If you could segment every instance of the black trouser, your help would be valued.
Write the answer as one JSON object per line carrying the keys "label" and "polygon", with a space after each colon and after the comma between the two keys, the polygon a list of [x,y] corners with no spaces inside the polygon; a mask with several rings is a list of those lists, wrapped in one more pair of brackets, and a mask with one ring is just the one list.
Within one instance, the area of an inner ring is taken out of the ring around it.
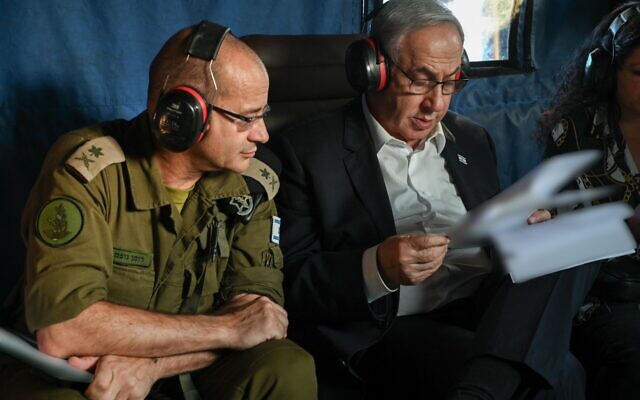
{"label": "black trouser", "polygon": [[593,282],[597,272],[597,265],[585,265],[514,285],[509,278],[496,272],[488,276],[474,297],[457,301],[432,312],[413,316],[399,317],[384,338],[366,352],[359,362],[358,369],[368,383],[370,398],[441,398],[460,377],[465,362],[474,356],[487,355],[510,361],[522,366],[523,384],[529,386],[526,392],[539,391],[539,397],[550,397],[576,399],[584,397],[584,373],[581,366],[569,353],[572,320]]}
{"label": "black trouser", "polygon": [[595,303],[595,309],[589,311],[589,316],[586,321],[574,327],[572,350],[584,365],[587,373],[589,383],[587,392],[590,399],[611,400],[640,399],[640,304],[605,301]]}

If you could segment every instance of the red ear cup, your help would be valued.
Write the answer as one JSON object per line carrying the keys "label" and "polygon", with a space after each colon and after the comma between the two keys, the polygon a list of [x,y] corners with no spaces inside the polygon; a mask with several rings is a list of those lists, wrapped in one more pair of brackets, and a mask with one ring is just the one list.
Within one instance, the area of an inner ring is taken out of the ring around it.
{"label": "red ear cup", "polygon": [[193,87],[182,85],[169,90],[158,101],[152,123],[152,130],[160,145],[167,150],[175,152],[181,152],[186,150],[195,142],[202,139],[208,115],[208,109],[207,102],[202,94]]}
{"label": "red ear cup", "polygon": [[198,91],[190,86],[183,85],[175,88],[174,90],[183,90],[188,93],[192,95],[201,105],[203,111],[202,116],[202,127],[196,141],[200,142],[204,136],[206,124],[209,114],[209,109],[207,105],[207,102],[204,96]]}
{"label": "red ear cup", "polygon": [[[160,96],[156,105],[152,121],[151,128],[160,146],[170,151],[177,152],[185,151],[197,141],[202,140],[209,114],[209,104],[204,95],[192,86],[184,85],[178,85]],[[209,21],[203,20],[198,25],[191,36],[185,50],[186,54],[212,63],[216,58],[224,38],[230,31],[228,27],[216,24]]]}
{"label": "red ear cup", "polygon": [[174,88],[173,90],[181,90],[187,93],[192,95],[194,99],[198,102],[200,106],[203,111],[202,116],[202,122],[203,127],[206,122],[208,117],[208,111],[207,102],[204,96],[198,91],[194,88],[186,85],[182,85]]}
{"label": "red ear cup", "polygon": [[388,74],[386,61],[384,55],[373,38],[368,37],[364,39],[368,42],[376,56],[376,62],[378,82],[376,87],[376,91],[381,91],[386,85]]}
{"label": "red ear cup", "polygon": [[[345,65],[348,81],[358,92],[375,91],[380,91],[385,88],[389,79],[389,63],[387,62],[384,54],[373,38],[366,37],[350,44],[346,51],[345,58]],[[456,74],[455,79],[460,79],[468,75],[469,63],[467,53],[463,50],[460,69]]]}
{"label": "red ear cup", "polygon": [[378,48],[376,42],[371,38],[367,37],[351,43],[346,51],[345,58],[345,65],[348,81],[358,92],[375,91],[380,91],[385,87],[389,76],[388,69],[388,64],[385,59],[384,55]]}

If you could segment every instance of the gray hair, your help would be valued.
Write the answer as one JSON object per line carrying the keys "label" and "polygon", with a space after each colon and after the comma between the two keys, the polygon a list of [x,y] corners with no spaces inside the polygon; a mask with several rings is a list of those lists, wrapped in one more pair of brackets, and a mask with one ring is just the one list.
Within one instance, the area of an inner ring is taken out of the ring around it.
{"label": "gray hair", "polygon": [[391,0],[383,6],[373,20],[371,27],[371,35],[378,43],[383,52],[393,60],[397,60],[399,55],[399,42],[408,32],[426,27],[446,23],[450,23],[455,26],[464,44],[464,33],[460,23],[450,10],[437,0]]}

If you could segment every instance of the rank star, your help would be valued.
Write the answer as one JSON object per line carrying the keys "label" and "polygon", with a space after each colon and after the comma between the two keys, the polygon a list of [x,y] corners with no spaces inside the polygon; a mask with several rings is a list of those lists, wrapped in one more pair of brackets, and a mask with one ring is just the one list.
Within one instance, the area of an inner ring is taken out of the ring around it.
{"label": "rank star", "polygon": [[265,168],[261,169],[260,168],[261,176],[268,180],[271,176],[270,172]]}
{"label": "rank star", "polygon": [[89,150],[89,151],[95,158],[99,158],[99,157],[104,155],[104,154],[101,147],[96,147],[94,144]]}

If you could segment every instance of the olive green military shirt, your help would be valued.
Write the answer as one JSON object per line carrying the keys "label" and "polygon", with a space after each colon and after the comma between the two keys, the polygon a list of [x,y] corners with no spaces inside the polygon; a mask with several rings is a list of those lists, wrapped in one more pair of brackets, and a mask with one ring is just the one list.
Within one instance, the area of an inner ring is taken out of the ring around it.
{"label": "olive green military shirt", "polygon": [[118,120],[66,134],[57,141],[46,157],[41,173],[30,195],[23,214],[22,231],[27,246],[25,304],[27,326],[31,331],[72,318],[91,305],[102,300],[127,306],[167,313],[179,313],[185,301],[201,292],[197,306],[197,313],[208,313],[236,294],[246,292],[267,295],[279,304],[283,303],[282,276],[282,254],[272,232],[277,223],[275,206],[272,200],[261,204],[249,223],[245,225],[220,212],[216,200],[249,194],[242,175],[229,172],[212,172],[204,175],[193,189],[180,213],[172,203],[153,158],[152,138],[145,112],[131,121]]}

